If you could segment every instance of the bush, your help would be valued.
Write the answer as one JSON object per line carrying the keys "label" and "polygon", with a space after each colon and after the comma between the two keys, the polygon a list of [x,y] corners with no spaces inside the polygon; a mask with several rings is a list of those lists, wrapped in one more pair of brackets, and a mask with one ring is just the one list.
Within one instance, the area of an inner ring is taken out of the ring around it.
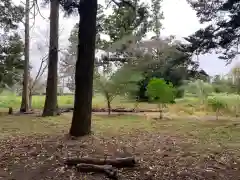
{"label": "bush", "polygon": [[210,97],[212,98],[208,98],[208,104],[213,110],[214,112],[215,110],[216,116],[216,120],[218,120],[219,114],[221,109],[225,109],[226,107],[226,103],[219,98],[215,97]]}
{"label": "bush", "polygon": [[146,92],[149,98],[149,100],[157,104],[158,104],[159,111],[160,113],[160,119],[162,119],[163,106],[164,107],[166,107],[167,104],[170,104],[175,102],[175,94],[176,92],[172,84],[171,83],[167,84],[163,79],[153,78],[152,78],[149,83],[147,87],[147,92]]}

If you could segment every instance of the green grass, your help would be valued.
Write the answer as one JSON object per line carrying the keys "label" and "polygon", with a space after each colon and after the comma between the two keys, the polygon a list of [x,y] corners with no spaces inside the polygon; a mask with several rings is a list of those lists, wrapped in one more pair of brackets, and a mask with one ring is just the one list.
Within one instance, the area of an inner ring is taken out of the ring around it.
{"label": "green grass", "polygon": [[[143,117],[137,116],[123,115],[119,116],[115,115],[110,116],[104,115],[93,115],[93,130],[96,135],[111,136],[115,136],[130,135],[141,132],[164,135],[182,138],[191,143],[191,148],[201,149],[204,151],[210,148],[212,149],[221,147],[221,148],[230,150],[240,156],[240,122],[235,120],[204,121],[188,120],[181,119],[175,120],[148,120]],[[2,138],[10,136],[23,135],[44,134],[53,135],[67,133],[69,129],[71,120],[71,114],[65,114],[58,117],[46,118],[21,115],[23,116],[4,116],[0,117],[0,137]]]}
{"label": "green grass", "polygon": [[[174,114],[183,115],[183,114],[192,115],[192,114],[200,116],[205,115],[210,115],[208,114],[215,115],[211,107],[206,107],[206,105],[201,105],[199,99],[196,97],[187,96],[180,99],[176,99],[176,104],[169,105],[167,111]],[[235,116],[240,114],[240,103],[239,105],[240,96],[235,94],[213,94],[208,98],[214,97],[218,98],[226,104],[226,108],[221,111],[225,115],[231,115]],[[15,109],[19,109],[21,101],[21,97],[7,94],[3,94],[5,95],[0,96],[0,109],[5,108],[12,107]],[[122,97],[116,97],[112,102],[112,108],[135,108],[135,102]],[[73,106],[74,101],[74,97],[70,95],[64,96],[58,96],[58,103],[60,107],[66,107]],[[106,108],[107,106],[104,97],[100,95],[93,96],[93,108]],[[33,96],[32,101],[32,107],[35,109],[42,109],[44,105],[45,96]],[[148,103],[139,103],[138,108],[143,109],[157,109],[157,105]]]}

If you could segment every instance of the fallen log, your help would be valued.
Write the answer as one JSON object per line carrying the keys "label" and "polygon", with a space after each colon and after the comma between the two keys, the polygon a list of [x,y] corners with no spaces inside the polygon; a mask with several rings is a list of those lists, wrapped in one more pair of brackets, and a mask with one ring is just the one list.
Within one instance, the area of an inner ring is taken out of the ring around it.
{"label": "fallen log", "polygon": [[77,168],[78,171],[83,172],[92,172],[105,173],[107,176],[108,177],[112,179],[118,179],[117,176],[117,170],[111,165],[100,165],[88,164],[80,163],[82,164],[77,164],[76,168]]}
{"label": "fallen log", "polygon": [[75,166],[82,163],[86,164],[103,165],[113,165],[111,166],[119,168],[128,167],[134,167],[136,165],[136,161],[134,157],[117,158],[115,159],[102,159],[86,157],[81,157],[83,158],[79,158],[67,159],[65,162],[65,164],[69,166]]}
{"label": "fallen log", "polygon": [[[131,109],[127,108],[113,108],[112,107],[111,112],[120,113],[131,113],[146,112],[159,112],[159,110],[149,109],[139,109],[129,108]],[[64,113],[71,112],[75,109],[72,107],[61,107],[63,108],[59,108],[61,113]],[[92,112],[108,112],[108,109],[106,108],[92,108]]]}

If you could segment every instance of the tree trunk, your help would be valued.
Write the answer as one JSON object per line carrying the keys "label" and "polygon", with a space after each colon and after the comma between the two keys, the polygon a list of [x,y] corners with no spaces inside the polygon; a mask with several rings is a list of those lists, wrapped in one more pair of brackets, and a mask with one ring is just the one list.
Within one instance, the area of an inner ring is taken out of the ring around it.
{"label": "tree trunk", "polygon": [[158,104],[159,111],[160,115],[159,113],[159,119],[162,119],[163,118],[163,114],[161,113],[163,113],[162,106],[161,104]]}
{"label": "tree trunk", "polygon": [[79,9],[80,20],[79,24],[78,41],[79,39],[78,52],[78,56],[76,64],[75,75],[75,95],[74,108],[72,122],[70,130],[70,135],[77,137],[86,135],[91,132],[91,123],[92,105],[93,83],[93,78],[95,55],[96,26],[97,4],[97,0],[85,0],[81,3],[81,7]]}
{"label": "tree trunk", "polygon": [[111,113],[111,101],[108,95],[106,93],[106,98],[108,111],[108,115],[112,114]]}
{"label": "tree trunk", "polygon": [[31,111],[32,107],[32,90],[29,90],[29,108]]}
{"label": "tree trunk", "polygon": [[108,111],[108,115],[112,114],[111,113],[111,104],[110,100],[107,101]]}
{"label": "tree trunk", "polygon": [[49,48],[48,69],[48,73],[46,91],[46,95],[43,113],[42,116],[54,116],[58,114],[57,105],[57,95],[58,75],[58,36],[59,16],[59,1],[57,0],[51,0],[50,7],[51,8],[50,13],[50,41]]}
{"label": "tree trunk", "polygon": [[30,4],[30,0],[26,0],[25,9],[25,39],[24,54],[25,58],[24,67],[23,84],[22,96],[22,100],[20,110],[20,112],[25,112],[29,111],[29,88],[28,90],[29,84],[29,42],[29,18]]}

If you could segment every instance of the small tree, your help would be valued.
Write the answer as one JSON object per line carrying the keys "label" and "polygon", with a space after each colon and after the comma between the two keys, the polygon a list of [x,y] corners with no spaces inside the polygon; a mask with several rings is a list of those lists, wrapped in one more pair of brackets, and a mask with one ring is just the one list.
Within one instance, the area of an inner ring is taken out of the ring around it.
{"label": "small tree", "polygon": [[108,77],[100,73],[96,72],[94,82],[95,90],[101,93],[104,97],[107,103],[108,113],[110,116],[111,112],[111,103],[116,96],[121,95],[125,95],[130,92],[137,91],[138,87],[137,82],[142,78],[140,73],[133,71],[132,70],[128,68],[122,67]]}
{"label": "small tree", "polygon": [[226,103],[222,100],[221,99],[216,97],[211,97],[213,98],[209,98],[208,101],[208,105],[211,106],[214,111],[215,111],[216,115],[216,120],[218,120],[219,114],[221,109],[227,108],[226,107]]}
{"label": "small tree", "polygon": [[147,90],[146,92],[151,102],[152,101],[159,105],[158,106],[160,114],[160,117],[158,118],[162,119],[163,117],[163,107],[166,107],[166,105],[174,101],[175,97],[175,90],[171,82],[167,84],[163,79],[153,78],[149,81],[149,82],[147,86]]}
{"label": "small tree", "polygon": [[210,94],[214,91],[214,89],[212,85],[208,83],[203,81],[204,80],[196,79],[198,80],[188,82],[187,84],[182,87],[184,88],[186,93],[190,93],[197,96],[201,103],[202,104],[206,104],[207,99]]}

